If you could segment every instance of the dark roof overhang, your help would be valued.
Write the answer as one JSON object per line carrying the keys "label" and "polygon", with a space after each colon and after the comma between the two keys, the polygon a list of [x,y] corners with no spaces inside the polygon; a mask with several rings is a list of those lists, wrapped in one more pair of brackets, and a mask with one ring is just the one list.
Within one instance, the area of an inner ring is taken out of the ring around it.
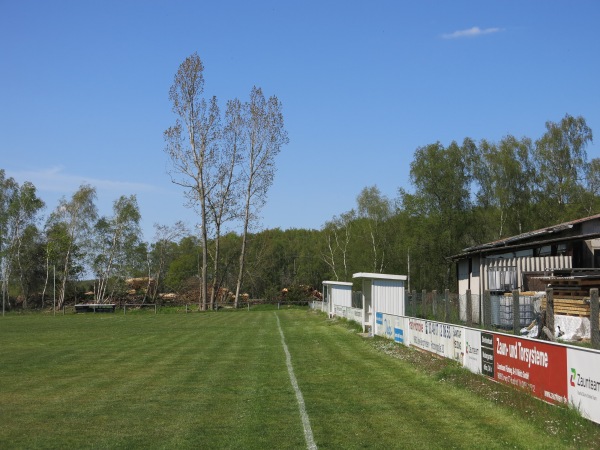
{"label": "dark roof overhang", "polygon": [[584,241],[597,238],[600,238],[600,232],[598,232],[575,236],[565,236],[558,238],[530,241],[520,244],[514,244],[510,245],[510,240],[498,241],[497,245],[493,245],[494,243],[468,248],[462,253],[445,258],[450,261],[457,261],[473,255],[486,255],[492,253],[502,253],[514,250],[519,250],[525,248],[537,248],[546,245],[567,242],[575,242]]}

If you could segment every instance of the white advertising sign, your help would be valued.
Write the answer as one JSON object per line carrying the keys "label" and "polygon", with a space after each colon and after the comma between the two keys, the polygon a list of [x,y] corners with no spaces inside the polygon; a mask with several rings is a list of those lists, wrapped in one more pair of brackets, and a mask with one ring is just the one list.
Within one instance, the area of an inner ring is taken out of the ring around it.
{"label": "white advertising sign", "polygon": [[463,350],[463,366],[472,372],[478,374],[482,372],[481,342],[481,331],[469,328],[462,329],[464,333]]}
{"label": "white advertising sign", "polygon": [[454,326],[448,324],[419,319],[409,318],[409,326],[410,344],[420,348],[451,359],[455,359],[455,342],[453,334],[454,330]]}
{"label": "white advertising sign", "polygon": [[453,326],[452,334],[453,338],[453,354],[452,359],[461,363],[464,364],[464,328],[460,326]]}
{"label": "white advertising sign", "polygon": [[376,315],[375,330],[375,334],[389,339],[401,344],[409,346],[408,337],[408,318],[377,312]]}
{"label": "white advertising sign", "polygon": [[565,377],[568,384],[568,396],[569,402],[575,406],[580,412],[584,416],[600,424],[600,373],[597,368],[600,367],[600,353],[571,348],[567,348],[567,373]]}

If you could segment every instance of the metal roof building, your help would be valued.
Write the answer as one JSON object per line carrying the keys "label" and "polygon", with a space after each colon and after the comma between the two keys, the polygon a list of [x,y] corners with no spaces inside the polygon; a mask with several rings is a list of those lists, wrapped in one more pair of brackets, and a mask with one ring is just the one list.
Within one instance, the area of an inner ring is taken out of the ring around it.
{"label": "metal roof building", "polygon": [[512,290],[540,290],[540,286],[535,286],[534,277],[542,275],[551,275],[559,272],[563,273],[578,269],[590,272],[595,270],[600,271],[600,214],[528,232],[496,241],[468,248],[448,259],[457,263],[458,292],[463,295],[468,289],[474,294],[482,295],[484,291],[501,292],[508,292]]}

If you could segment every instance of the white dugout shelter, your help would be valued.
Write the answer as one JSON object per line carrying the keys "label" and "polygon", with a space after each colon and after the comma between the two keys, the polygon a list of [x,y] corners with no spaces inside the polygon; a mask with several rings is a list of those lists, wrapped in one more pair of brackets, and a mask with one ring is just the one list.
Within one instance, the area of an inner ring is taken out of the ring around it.
{"label": "white dugout shelter", "polygon": [[341,306],[349,308],[352,306],[352,282],[327,281],[323,281],[323,286],[324,298],[327,304],[327,313],[330,318],[335,314],[335,306]]}
{"label": "white dugout shelter", "polygon": [[405,315],[405,284],[407,276],[401,275],[370,273],[357,273],[352,275],[354,279],[362,280],[363,312],[363,332],[368,328],[372,331],[375,329],[375,319],[376,313],[381,313],[399,316]]}

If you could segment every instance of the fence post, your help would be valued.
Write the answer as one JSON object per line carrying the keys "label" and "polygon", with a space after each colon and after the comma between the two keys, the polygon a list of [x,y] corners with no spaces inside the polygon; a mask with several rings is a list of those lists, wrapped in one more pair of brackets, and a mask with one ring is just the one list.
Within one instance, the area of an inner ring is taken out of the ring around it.
{"label": "fence post", "polygon": [[426,319],[427,317],[426,299],[427,295],[427,292],[424,288],[422,291],[421,311],[421,315],[423,319]]}
{"label": "fence post", "polygon": [[449,289],[445,289],[445,298],[444,317],[444,322],[448,322],[449,318]]}
{"label": "fence post", "polygon": [[437,290],[433,290],[432,293],[432,308],[433,320],[437,320]]}
{"label": "fence post", "polygon": [[483,327],[488,329],[491,325],[491,298],[489,289],[484,291],[483,300]]}
{"label": "fence post", "polygon": [[596,349],[600,349],[600,325],[599,327],[600,317],[599,318],[600,310],[598,288],[590,289],[590,314],[591,342],[592,348]]}
{"label": "fence post", "polygon": [[519,290],[512,290],[513,301],[513,305],[512,309],[513,315],[513,334],[520,335],[520,307]]}
{"label": "fence post", "polygon": [[417,293],[417,290],[413,290],[412,297],[412,308],[413,312],[412,316],[415,317],[417,316],[416,313]]}
{"label": "fence post", "polygon": [[554,320],[554,307],[553,288],[547,288],[546,291],[547,304],[546,309],[546,326],[553,337],[552,340],[554,340],[555,329]]}
{"label": "fence post", "polygon": [[472,324],[472,302],[471,291],[469,288],[466,292],[466,316],[467,326],[471,326]]}

